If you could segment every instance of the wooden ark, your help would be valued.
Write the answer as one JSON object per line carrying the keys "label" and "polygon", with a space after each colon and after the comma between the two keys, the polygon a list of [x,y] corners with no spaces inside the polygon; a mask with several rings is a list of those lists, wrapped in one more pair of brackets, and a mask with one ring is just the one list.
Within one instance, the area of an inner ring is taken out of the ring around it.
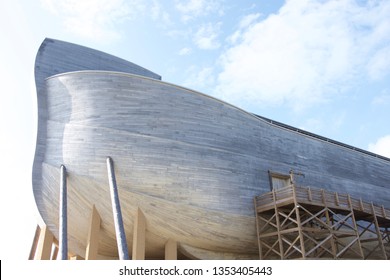
{"label": "wooden ark", "polygon": [[38,51],[35,66],[35,75],[38,103],[38,130],[33,172],[33,190],[37,206],[45,224],[37,233],[43,241],[34,243],[35,258],[52,258],[56,250],[45,249],[43,244],[57,244],[59,239],[60,179],[60,165],[66,166],[67,192],[67,237],[69,254],[78,258],[95,259],[118,259],[118,251],[107,169],[107,156],[113,160],[127,246],[133,259],[189,258],[194,259],[259,259],[259,254],[254,197],[271,191],[272,187],[277,188],[294,184],[348,194],[390,209],[390,160],[380,156],[263,118],[201,93],[162,81],[160,76],[137,65],[99,51],[57,40],[45,39]]}

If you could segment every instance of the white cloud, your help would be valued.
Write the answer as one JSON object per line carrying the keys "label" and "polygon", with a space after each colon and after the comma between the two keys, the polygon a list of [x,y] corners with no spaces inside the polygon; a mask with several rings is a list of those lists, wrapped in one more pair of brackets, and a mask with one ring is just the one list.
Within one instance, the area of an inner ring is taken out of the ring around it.
{"label": "white cloud", "polygon": [[81,1],[77,0],[40,0],[44,7],[54,14],[63,18],[64,26],[66,30],[76,35],[100,41],[105,40],[112,40],[120,38],[120,33],[116,27],[116,24],[128,19],[134,17],[145,9],[144,5],[141,0],[133,0],[129,1],[119,0],[85,0]]}
{"label": "white cloud", "polygon": [[165,10],[157,0],[154,0],[153,2],[150,10],[152,19],[155,21],[158,21],[165,26],[171,25],[172,23],[169,13]]}
{"label": "white cloud", "polygon": [[243,17],[240,22],[239,25],[239,29],[241,29],[246,28],[250,26],[255,22],[258,20],[261,15],[260,13],[253,13],[255,14],[250,14]]}
{"label": "white cloud", "polygon": [[379,106],[389,105],[390,103],[390,90],[386,89],[388,90],[385,89],[378,95],[374,97],[371,103],[372,105]]}
{"label": "white cloud", "polygon": [[255,14],[250,14],[243,17],[240,21],[238,25],[238,29],[230,36],[226,40],[232,44],[238,43],[237,42],[242,36],[242,32],[247,28],[254,24],[258,20],[261,15],[260,13],[253,13]]}
{"label": "white cloud", "polygon": [[371,1],[364,5],[360,5],[353,1],[287,1],[277,14],[272,14],[259,22],[259,15],[250,15],[242,20],[239,27],[227,41],[234,44],[221,55],[220,62],[223,69],[219,75],[215,95],[234,104],[241,105],[248,103],[259,105],[279,104],[287,104],[295,109],[301,109],[328,99],[357,83],[361,79],[378,77],[380,72],[383,78],[390,73],[390,62],[388,49],[390,42],[390,2],[386,1],[378,3]]}
{"label": "white cloud", "polygon": [[192,88],[199,90],[207,89],[215,82],[214,78],[215,76],[213,73],[213,68],[211,67],[205,67],[199,70],[197,66],[193,66],[188,69],[188,75],[187,73],[188,78],[183,82],[184,86]]}
{"label": "white cloud", "polygon": [[[373,57],[369,60],[368,65],[368,72],[371,79],[380,79],[384,77],[390,70],[390,46],[386,47],[388,48],[383,48],[381,49],[373,55]],[[390,31],[389,29],[389,33],[390,35]]]}
{"label": "white cloud", "polygon": [[369,151],[379,154],[386,157],[390,158],[390,135],[388,135],[380,138],[374,143],[369,144]]}
{"label": "white cloud", "polygon": [[179,51],[179,55],[182,56],[190,54],[192,52],[191,48],[185,47],[183,48]]}
{"label": "white cloud", "polygon": [[223,6],[221,0],[189,0],[185,2],[181,1],[176,1],[175,8],[180,12],[182,21],[186,22],[197,17],[202,16],[208,15],[212,13],[217,13],[222,16],[223,12]]}
{"label": "white cloud", "polygon": [[197,31],[194,36],[193,40],[197,47],[201,49],[208,50],[216,49],[220,47],[220,41],[219,43],[218,38],[220,31],[220,30],[222,23],[220,22],[216,24],[212,23],[203,24]]}

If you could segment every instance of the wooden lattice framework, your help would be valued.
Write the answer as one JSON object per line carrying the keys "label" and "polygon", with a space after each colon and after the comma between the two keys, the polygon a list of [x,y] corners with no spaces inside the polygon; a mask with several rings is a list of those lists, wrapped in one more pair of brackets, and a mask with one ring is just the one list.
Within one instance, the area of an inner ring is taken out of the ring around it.
{"label": "wooden lattice framework", "polygon": [[355,199],[346,194],[340,194],[323,190],[290,185],[290,186],[255,197],[256,221],[258,237],[259,253],[260,259],[390,259],[390,211],[382,206],[378,206],[371,203],[364,202],[360,199]]}

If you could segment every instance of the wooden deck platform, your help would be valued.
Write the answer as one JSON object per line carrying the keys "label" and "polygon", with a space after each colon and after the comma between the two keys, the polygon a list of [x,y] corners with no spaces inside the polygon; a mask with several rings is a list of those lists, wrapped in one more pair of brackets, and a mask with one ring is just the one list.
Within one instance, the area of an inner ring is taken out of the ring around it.
{"label": "wooden deck platform", "polygon": [[290,186],[255,197],[256,220],[257,228],[260,259],[384,259],[390,259],[390,210],[378,205],[354,198],[347,194],[341,194],[313,188],[290,185]]}

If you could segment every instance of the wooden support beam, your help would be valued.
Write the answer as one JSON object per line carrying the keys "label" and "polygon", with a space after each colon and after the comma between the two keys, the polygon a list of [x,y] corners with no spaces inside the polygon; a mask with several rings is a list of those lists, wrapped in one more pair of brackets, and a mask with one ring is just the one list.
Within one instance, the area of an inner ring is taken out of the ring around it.
{"label": "wooden support beam", "polygon": [[54,239],[53,235],[50,231],[46,225],[41,228],[38,246],[37,251],[35,257],[35,259],[40,260],[50,260],[52,248],[53,240]]}
{"label": "wooden support beam", "polygon": [[144,260],[145,258],[145,242],[146,226],[146,222],[145,217],[141,210],[141,209],[138,208],[136,212],[135,221],[134,220],[133,240],[132,259],[135,260]]}
{"label": "wooden support beam", "polygon": [[52,253],[51,260],[57,260],[59,250],[58,246],[54,246],[54,249]]}
{"label": "wooden support beam", "polygon": [[365,211],[362,199],[360,197],[359,202],[360,209],[358,209],[364,212],[365,212]]}
{"label": "wooden support beam", "polygon": [[114,223],[115,227],[119,259],[122,260],[128,260],[129,258],[125,232],[123,222],[120,204],[118,192],[115,175],[114,169],[114,165],[113,160],[109,157],[106,158],[108,175],[110,190],[112,204],[113,210]]}
{"label": "wooden support beam", "polygon": [[312,196],[310,186],[307,191],[308,191],[308,200],[311,201],[312,201]]}
{"label": "wooden support beam", "polygon": [[295,186],[293,186],[293,192],[294,206],[296,213],[296,217],[297,227],[299,228],[299,232],[300,248],[303,260],[304,259],[306,259],[306,254],[304,242],[304,237],[302,231],[302,227],[300,213],[300,206],[298,203],[297,199],[296,190]]}
{"label": "wooden support beam", "polygon": [[39,226],[40,225],[37,225],[36,230],[34,236],[33,242],[31,247],[29,256],[29,260],[34,260],[34,259],[36,252],[39,240],[41,230]]}
{"label": "wooden support beam", "polygon": [[321,189],[321,196],[323,205],[326,205],[326,197],[324,189]]}
{"label": "wooden support beam", "polygon": [[[325,205],[325,212],[326,222],[328,226],[327,229],[329,231],[330,235],[331,250],[332,256],[335,260],[336,259],[337,253],[337,246],[335,240],[333,231],[331,230],[333,226],[333,221],[330,216],[329,213],[327,205]],[[336,200],[338,206],[338,197],[336,192]]]}
{"label": "wooden support beam", "polygon": [[[349,205],[350,203],[351,207],[350,209],[352,216],[351,214],[353,229],[356,234],[357,238],[358,251],[359,249],[358,254],[362,257],[360,258],[364,259],[364,255],[360,240],[359,232],[357,227],[357,223],[355,218],[354,211],[351,200],[350,196],[348,194]],[[361,198],[360,201],[360,202],[362,209],[362,211],[364,211],[363,208],[364,209]]]}
{"label": "wooden support beam", "polygon": [[375,223],[375,229],[378,240],[378,244],[382,254],[383,254],[384,259],[387,260],[387,256],[384,244],[382,238],[382,236],[379,225],[374,208],[373,202],[372,204],[371,202],[371,207],[373,215],[374,225]]}
{"label": "wooden support beam", "polygon": [[171,239],[169,239],[165,244],[165,260],[177,260],[177,242]]}
{"label": "wooden support beam", "polygon": [[336,206],[339,206],[339,197],[337,192],[333,193],[335,194],[335,198]]}
{"label": "wooden support beam", "polygon": [[284,259],[284,255],[283,244],[282,237],[280,231],[281,229],[279,217],[279,211],[276,204],[276,200],[275,189],[273,191],[274,209],[276,216],[275,215],[277,228],[278,235],[279,249],[280,255],[282,260]]}
{"label": "wooden support beam", "polygon": [[59,215],[59,259],[62,260],[67,260],[68,258],[68,252],[67,229],[67,182],[66,177],[67,179],[67,174],[66,169],[64,165],[61,165],[60,170],[60,201],[59,206],[60,204]]}
{"label": "wooden support beam", "polygon": [[99,237],[101,221],[100,216],[97,210],[93,204],[92,208],[89,226],[89,230],[88,234],[86,251],[86,255],[85,259],[88,260],[96,260],[97,258],[98,253]]}
{"label": "wooden support beam", "polygon": [[72,260],[84,260],[81,256],[77,255],[72,255],[72,257],[71,255],[69,259]]}

